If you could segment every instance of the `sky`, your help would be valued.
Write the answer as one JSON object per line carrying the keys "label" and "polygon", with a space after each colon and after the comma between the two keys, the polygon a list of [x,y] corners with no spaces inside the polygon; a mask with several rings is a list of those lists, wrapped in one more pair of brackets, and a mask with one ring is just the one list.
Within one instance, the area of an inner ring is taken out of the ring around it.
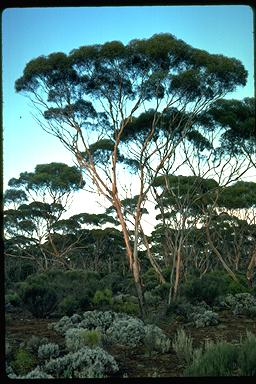
{"label": "sky", "polygon": [[[249,73],[247,85],[227,97],[241,99],[254,96],[253,74],[254,70],[253,35],[253,11],[249,6],[241,5],[221,5],[217,6],[146,6],[98,7],[6,8],[2,14],[3,118],[3,160],[4,190],[10,178],[19,176],[20,172],[33,172],[36,165],[53,162],[63,162],[73,166],[72,156],[56,138],[44,132],[34,120],[31,114],[33,111],[28,99],[22,95],[15,93],[14,86],[15,80],[22,76],[24,67],[31,59],[54,52],[63,52],[68,53],[73,49],[85,45],[106,43],[106,41],[119,40],[125,44],[136,38],[148,38],[157,33],[170,33],[196,48],[204,49],[211,53],[221,54],[241,60],[243,64]],[[92,203],[86,205],[86,199],[79,199],[79,211],[89,211],[94,209]]]}

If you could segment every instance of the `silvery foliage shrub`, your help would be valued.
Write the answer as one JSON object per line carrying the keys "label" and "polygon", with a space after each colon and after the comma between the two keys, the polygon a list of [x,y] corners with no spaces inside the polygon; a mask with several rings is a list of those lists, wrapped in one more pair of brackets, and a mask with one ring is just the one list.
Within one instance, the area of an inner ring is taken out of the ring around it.
{"label": "silvery foliage shrub", "polygon": [[32,371],[23,376],[17,376],[17,379],[52,379],[55,378],[51,375],[50,375],[43,371],[38,367],[37,367]]}
{"label": "silvery foliage shrub", "polygon": [[58,322],[51,324],[50,323],[50,328],[54,329],[57,332],[64,335],[66,331],[70,328],[73,328],[78,327],[79,323],[81,320],[82,319],[80,315],[75,314],[70,317],[66,316],[63,316]]}
{"label": "silvery foliage shrub", "polygon": [[82,328],[71,328],[66,331],[65,336],[65,341],[67,349],[74,352],[77,351],[85,346],[89,346],[90,347],[95,346],[99,346],[101,343],[102,335],[100,331],[96,330],[90,330]]}
{"label": "silvery foliage shrub", "polygon": [[74,353],[71,352],[62,357],[55,359],[53,359],[46,363],[44,367],[44,371],[48,374],[52,374],[56,378],[68,378],[81,377],[81,373],[85,378],[98,377],[104,377],[107,375],[112,374],[118,371],[118,366],[113,356],[112,356],[101,348],[99,347],[92,349],[85,347]]}
{"label": "silvery foliage shrub", "polygon": [[100,330],[104,333],[106,332],[106,331],[112,324],[117,318],[124,318],[128,316],[128,315],[111,311],[101,311],[96,310],[92,311],[88,311],[84,312],[82,321],[80,322],[79,327],[85,328],[90,330],[96,328]]}
{"label": "silvery foliage shrub", "polygon": [[45,360],[49,360],[50,358],[54,358],[58,357],[60,352],[58,344],[52,343],[47,343],[49,344],[45,344],[39,347],[38,351],[38,355],[39,359]]}
{"label": "silvery foliage shrub", "polygon": [[184,329],[178,329],[172,343],[172,346],[177,355],[179,359],[183,360],[187,363],[191,362],[193,358],[193,339],[185,333]]}
{"label": "silvery foliage shrub", "polygon": [[197,329],[198,328],[204,327],[208,326],[215,325],[219,323],[219,319],[218,314],[210,310],[206,310],[199,313],[192,313],[191,316],[193,322]]}
{"label": "silvery foliage shrub", "polygon": [[144,323],[139,319],[134,318],[130,316],[126,318],[116,319],[111,326],[107,329],[106,333],[107,337],[110,342],[128,346],[131,347],[136,347],[141,343],[145,336],[145,332]]}
{"label": "silvery foliage shrub", "polygon": [[42,345],[49,343],[49,341],[47,337],[41,337],[33,335],[32,336],[26,343],[26,347],[28,351],[34,354],[37,354],[39,347]]}
{"label": "silvery foliage shrub", "polygon": [[163,333],[162,329],[154,325],[150,324],[145,326],[144,325],[145,335],[143,341],[145,345],[149,350],[153,350],[158,351],[164,353],[169,351],[170,349],[171,342],[169,338]]}
{"label": "silvery foliage shrub", "polygon": [[238,315],[242,314],[249,315],[255,315],[256,313],[256,298],[252,295],[248,293],[238,293],[234,295],[230,294],[220,298],[219,297],[218,304],[221,308],[224,308],[231,309],[234,315]]}

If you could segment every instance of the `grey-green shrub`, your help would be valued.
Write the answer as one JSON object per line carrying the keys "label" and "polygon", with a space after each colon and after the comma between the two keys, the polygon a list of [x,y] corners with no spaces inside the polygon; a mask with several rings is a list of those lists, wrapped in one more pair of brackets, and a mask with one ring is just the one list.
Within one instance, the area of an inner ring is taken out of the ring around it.
{"label": "grey-green shrub", "polygon": [[48,344],[49,341],[47,337],[41,337],[33,335],[32,335],[28,341],[26,343],[26,349],[30,352],[34,354],[37,354],[38,350],[41,345]]}
{"label": "grey-green shrub", "polygon": [[45,372],[54,376],[54,378],[68,378],[81,377],[81,371],[86,379],[94,375],[98,377],[104,377],[107,375],[112,374],[118,371],[118,366],[113,356],[112,356],[101,348],[99,347],[92,349],[85,347],[74,353],[71,352],[62,357],[55,359],[51,360],[45,364],[44,369]]}
{"label": "grey-green shrub", "polygon": [[208,310],[205,311],[201,313],[192,313],[191,315],[196,328],[199,328],[209,326],[216,325],[219,323],[219,319],[218,314],[212,311]]}
{"label": "grey-green shrub", "polygon": [[149,324],[149,325],[144,326],[145,334],[143,341],[144,344],[150,352],[153,351],[158,351],[162,353],[167,353],[170,349],[171,342],[169,338],[165,335],[161,328],[158,327],[154,325]]}
{"label": "grey-green shrub", "polygon": [[39,359],[43,360],[47,360],[51,358],[54,358],[58,357],[60,352],[58,344],[53,343],[49,343],[47,344],[41,345],[38,350],[38,355]]}
{"label": "grey-green shrub", "polygon": [[98,330],[91,330],[80,328],[71,328],[66,331],[65,337],[65,341],[67,349],[74,352],[86,346],[93,348],[93,347],[100,346],[101,344],[102,339],[102,335],[100,331]]}
{"label": "grey-green shrub", "polygon": [[125,319],[118,319],[113,322],[112,326],[107,329],[106,333],[107,337],[112,343],[116,343],[132,347],[135,347],[142,343],[145,336],[145,331],[143,322],[139,319],[134,318],[130,317]]}
{"label": "grey-green shrub", "polygon": [[187,363],[191,362],[193,358],[193,339],[185,333],[184,329],[180,328],[182,329],[178,329],[172,343],[172,346],[177,355],[179,359],[183,360]]}
{"label": "grey-green shrub", "polygon": [[223,296],[218,299],[217,303],[219,307],[224,308],[231,309],[234,315],[238,315],[242,314],[255,317],[256,313],[256,299],[252,294],[248,293],[239,293],[234,295],[230,294]]}

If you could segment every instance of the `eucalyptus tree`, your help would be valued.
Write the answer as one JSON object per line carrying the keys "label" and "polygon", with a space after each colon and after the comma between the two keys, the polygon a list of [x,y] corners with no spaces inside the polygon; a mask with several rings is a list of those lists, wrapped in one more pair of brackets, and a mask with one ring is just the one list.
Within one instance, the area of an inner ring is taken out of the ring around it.
{"label": "eucalyptus tree", "polygon": [[[14,248],[8,247],[8,256],[14,256],[18,253],[10,250],[12,249],[17,251],[17,245],[19,249],[18,256],[28,258],[36,262],[40,269],[48,269],[50,258],[63,265],[63,259],[55,245],[52,237],[54,230],[54,226],[58,222],[65,211],[68,203],[68,199],[74,191],[78,190],[83,184],[80,171],[75,167],[71,167],[62,163],[49,163],[35,166],[35,172],[22,172],[19,177],[10,179],[8,184],[11,188],[6,190],[4,194],[4,201],[7,205],[7,209],[4,212],[4,217],[6,244],[13,244]],[[51,246],[45,249],[45,244],[47,240]],[[37,248],[39,248],[41,253],[41,257],[38,256]]]}
{"label": "eucalyptus tree", "polygon": [[80,47],[67,54],[59,52],[31,60],[26,66],[22,75],[15,83],[16,91],[24,94],[30,98],[34,105],[35,117],[43,129],[57,137],[74,155],[86,176],[86,185],[104,196],[115,209],[124,237],[129,264],[135,281],[141,312],[144,313],[143,295],[137,246],[136,241],[132,245],[121,202],[124,183],[127,179],[130,171],[136,170],[133,194],[139,195],[136,207],[134,222],[134,234],[138,233],[142,215],[141,208],[149,193],[154,178],[163,171],[168,161],[174,154],[177,147],[191,127],[194,118],[212,103],[237,87],[246,84],[247,72],[239,60],[196,49],[170,34],[157,34],[148,39],[135,39],[125,45],[118,41]]}

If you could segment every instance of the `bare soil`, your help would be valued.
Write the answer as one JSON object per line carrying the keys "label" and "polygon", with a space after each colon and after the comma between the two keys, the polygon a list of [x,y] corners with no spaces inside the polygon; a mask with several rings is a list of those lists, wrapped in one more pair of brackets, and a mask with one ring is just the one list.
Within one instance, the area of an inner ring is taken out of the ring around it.
{"label": "bare soil", "polygon": [[[116,377],[123,377],[124,373],[126,377],[178,377],[182,376],[184,366],[178,358],[173,350],[164,354],[154,354],[150,355],[143,347],[132,349],[117,345],[105,348],[115,357],[120,369]],[[161,327],[170,338],[173,338],[177,329],[181,327],[185,329],[186,333],[192,336],[195,348],[199,346],[206,340],[225,340],[234,343],[238,343],[241,337],[245,335],[247,330],[256,334],[256,323],[255,319],[249,319],[244,316],[234,316],[230,311],[224,311],[219,313],[220,323],[216,326],[211,326],[203,328],[196,328],[189,324],[184,323],[181,319],[160,321],[157,325]],[[64,348],[64,338],[53,330],[48,328],[48,324],[58,320],[40,319],[36,319],[27,313],[12,313],[7,315],[6,328],[6,337],[13,347],[17,347],[23,342],[28,341],[32,335],[43,337],[47,337],[51,342],[55,342]]]}

